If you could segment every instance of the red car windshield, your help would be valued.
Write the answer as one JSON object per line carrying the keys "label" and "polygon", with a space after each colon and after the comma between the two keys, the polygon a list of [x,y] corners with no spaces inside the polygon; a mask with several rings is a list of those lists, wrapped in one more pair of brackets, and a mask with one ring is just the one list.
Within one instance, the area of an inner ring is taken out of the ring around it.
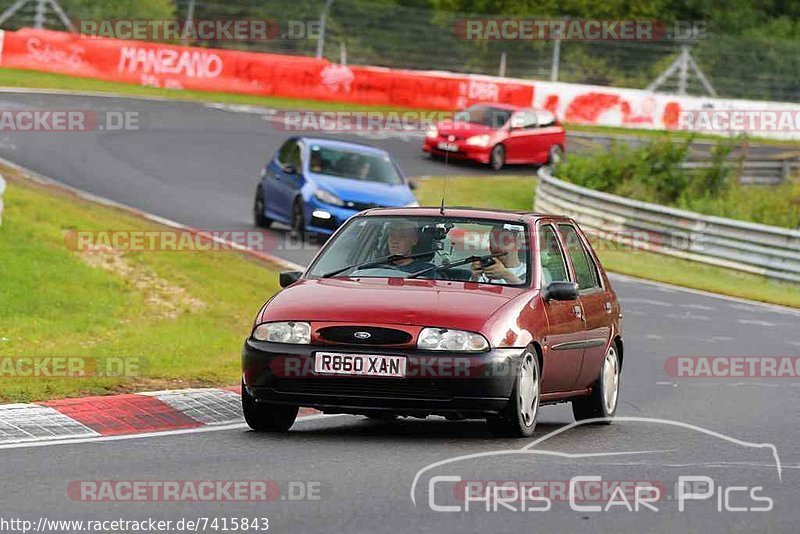
{"label": "red car windshield", "polygon": [[417,278],[462,281],[471,281],[490,284],[519,286],[528,285],[530,279],[528,235],[524,224],[492,220],[439,217],[370,216],[353,218],[323,250],[308,272],[310,278],[338,277],[381,278]]}
{"label": "red car windshield", "polygon": [[478,124],[495,128],[499,128],[506,124],[510,118],[512,113],[510,110],[481,105],[475,105],[457,113],[455,116],[455,120]]}

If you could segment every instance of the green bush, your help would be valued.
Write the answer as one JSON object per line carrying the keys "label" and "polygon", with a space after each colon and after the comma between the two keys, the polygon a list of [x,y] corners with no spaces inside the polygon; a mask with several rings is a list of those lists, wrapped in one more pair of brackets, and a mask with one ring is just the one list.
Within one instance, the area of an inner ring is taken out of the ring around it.
{"label": "green bush", "polygon": [[626,197],[713,215],[790,228],[800,227],[800,181],[795,180],[778,186],[740,186],[736,162],[731,162],[729,156],[737,140],[720,140],[711,150],[709,168],[686,170],[681,165],[686,159],[691,141],[674,142],[666,138],[657,138],[640,148],[633,148],[626,144],[613,144],[608,150],[584,156],[574,156],[557,167],[555,175],[578,185]]}
{"label": "green bush", "polygon": [[624,196],[666,204],[675,203],[687,188],[689,181],[687,175],[678,165],[686,159],[690,141],[675,143],[666,138],[659,138],[651,141],[642,149],[633,149],[624,143],[612,143],[609,150],[595,153],[584,157],[572,157],[558,168],[558,174],[579,185]]}
{"label": "green bush", "polygon": [[112,20],[121,19],[172,20],[176,14],[176,6],[172,0],[60,0],[60,4],[73,20]]}

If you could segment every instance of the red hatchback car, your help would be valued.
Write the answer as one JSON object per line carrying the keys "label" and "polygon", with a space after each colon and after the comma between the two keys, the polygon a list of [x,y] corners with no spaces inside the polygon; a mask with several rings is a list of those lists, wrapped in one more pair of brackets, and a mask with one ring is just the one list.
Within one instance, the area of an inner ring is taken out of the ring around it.
{"label": "red hatchback car", "polygon": [[282,272],[282,290],[263,306],[244,345],[242,403],[248,425],[258,431],[285,431],[293,424],[300,406],[314,407],[326,413],[347,413],[382,419],[409,416],[443,415],[449,419],[484,418],[497,435],[531,436],[541,404],[571,402],[576,420],[596,418],[608,423],[616,411],[623,357],[620,307],[610,282],[585,236],[572,219],[539,214],[459,208],[388,208],[368,210],[352,218],[327,242],[305,272]]}
{"label": "red hatchback car", "polygon": [[457,113],[452,120],[441,121],[427,131],[423,144],[423,150],[433,156],[475,161],[484,164],[488,164],[495,170],[500,170],[505,164],[555,164],[563,158],[566,145],[565,129],[552,112],[503,104],[479,104]]}

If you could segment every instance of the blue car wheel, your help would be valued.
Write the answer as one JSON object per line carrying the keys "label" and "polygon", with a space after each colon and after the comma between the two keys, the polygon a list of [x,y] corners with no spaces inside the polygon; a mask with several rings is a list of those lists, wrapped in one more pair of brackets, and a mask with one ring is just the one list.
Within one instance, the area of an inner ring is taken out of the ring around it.
{"label": "blue car wheel", "polygon": [[304,208],[304,204],[302,199],[298,197],[293,204],[290,227],[293,234],[303,235],[305,229]]}
{"label": "blue car wheel", "polygon": [[263,190],[260,184],[256,190],[253,211],[253,217],[255,226],[261,228],[267,228],[272,224],[272,220],[264,215],[264,209],[265,211]]}

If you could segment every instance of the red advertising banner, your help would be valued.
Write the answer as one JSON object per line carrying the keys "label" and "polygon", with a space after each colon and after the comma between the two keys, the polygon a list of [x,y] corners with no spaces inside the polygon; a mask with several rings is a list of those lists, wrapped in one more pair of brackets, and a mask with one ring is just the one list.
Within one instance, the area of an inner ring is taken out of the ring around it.
{"label": "red advertising banner", "polygon": [[533,101],[533,83],[481,76],[340,65],[315,58],[180,46],[147,42],[83,37],[78,34],[41,30],[23,29],[15,32],[5,32],[0,55],[0,66],[50,72],[164,88],[230,92],[366,104],[391,105],[426,109],[455,110],[477,102],[500,102],[530,106]]}

